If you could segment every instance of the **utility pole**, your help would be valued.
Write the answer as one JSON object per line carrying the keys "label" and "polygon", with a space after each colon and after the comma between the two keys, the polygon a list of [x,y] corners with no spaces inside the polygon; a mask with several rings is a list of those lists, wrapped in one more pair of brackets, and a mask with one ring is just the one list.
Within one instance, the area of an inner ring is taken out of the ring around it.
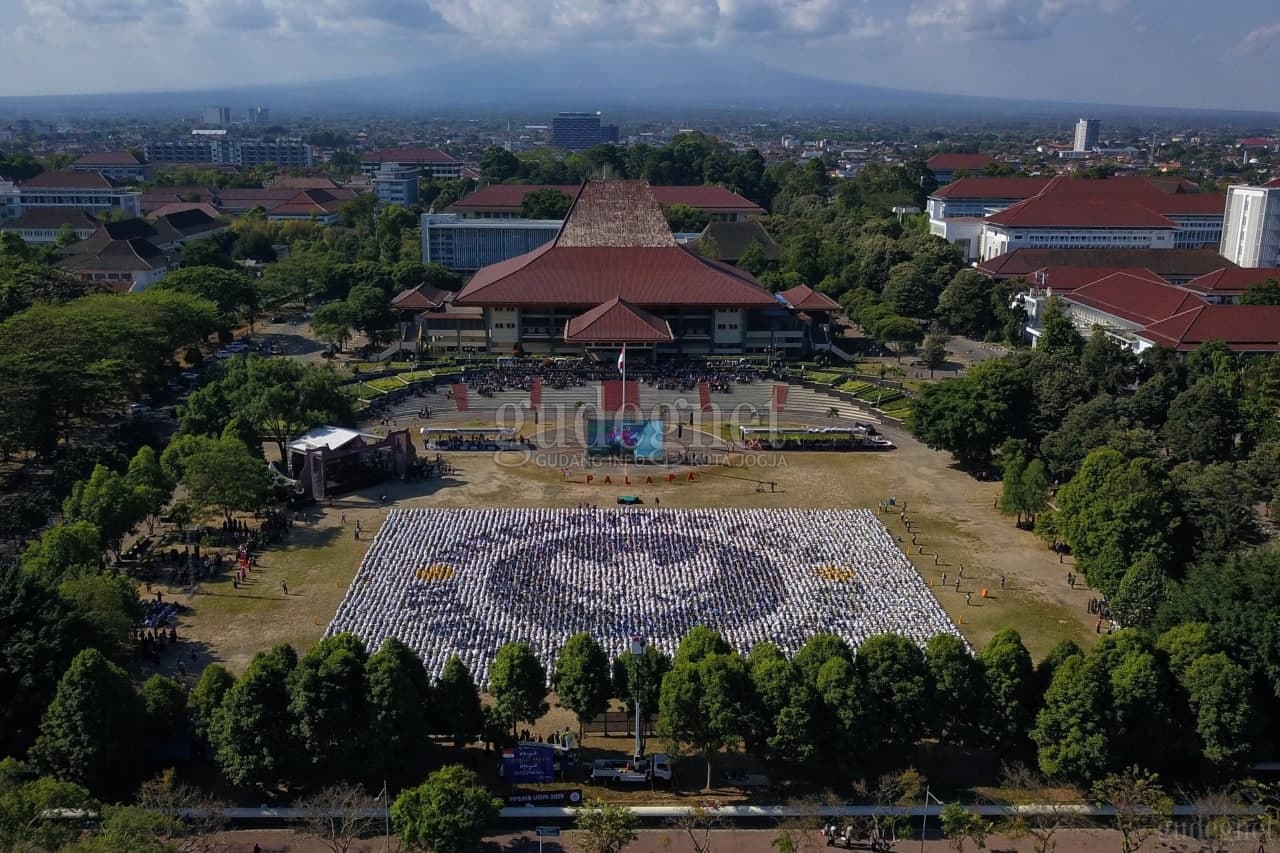
{"label": "utility pole", "polygon": [[643,746],[641,729],[642,721],[642,711],[640,697],[640,661],[646,650],[646,639],[641,635],[632,635],[630,651],[634,661],[633,698],[635,706],[635,730],[634,761],[639,762],[643,756]]}
{"label": "utility pole", "polygon": [[941,800],[931,794],[930,786],[926,785],[926,789],[924,797],[924,808],[922,815],[920,850],[923,853],[925,845],[927,821],[929,805],[931,800],[940,806],[943,804]]}

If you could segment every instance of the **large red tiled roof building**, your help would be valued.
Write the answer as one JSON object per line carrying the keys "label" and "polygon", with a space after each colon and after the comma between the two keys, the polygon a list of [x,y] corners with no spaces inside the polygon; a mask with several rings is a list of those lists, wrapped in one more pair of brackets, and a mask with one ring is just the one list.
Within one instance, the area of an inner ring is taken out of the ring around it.
{"label": "large red tiled roof building", "polygon": [[651,355],[733,353],[801,350],[808,345],[809,335],[805,320],[744,271],[707,258],[676,243],[653,189],[641,181],[591,181],[576,190],[572,207],[553,240],[534,250],[479,270],[454,301],[456,306],[483,309],[483,349],[495,352],[561,353],[615,347],[625,342],[649,349]]}

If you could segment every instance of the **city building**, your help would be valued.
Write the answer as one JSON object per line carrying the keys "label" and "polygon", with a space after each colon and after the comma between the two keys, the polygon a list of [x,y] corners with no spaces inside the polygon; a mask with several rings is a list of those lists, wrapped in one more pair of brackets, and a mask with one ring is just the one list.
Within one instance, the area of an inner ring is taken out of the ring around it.
{"label": "city building", "polygon": [[29,244],[47,244],[56,242],[68,228],[78,241],[85,239],[94,233],[99,224],[97,220],[79,208],[69,207],[47,207],[43,208],[31,208],[17,218],[6,220],[0,219],[0,232],[15,234]]}
{"label": "city building", "polygon": [[202,113],[202,123],[216,127],[228,127],[231,123],[231,111],[230,107],[220,106],[213,106],[209,107],[205,107]]}
{"label": "city building", "polygon": [[1275,267],[1261,268],[1239,267],[1222,268],[1194,279],[1184,285],[1187,289],[1197,293],[1209,304],[1238,304],[1241,298],[1250,288],[1271,281],[1280,282],[1280,268]]}
{"label": "city building", "polygon": [[955,179],[955,173],[963,171],[975,175],[980,175],[987,167],[996,164],[995,158],[986,154],[962,153],[938,153],[930,157],[926,162],[926,166],[933,174],[939,186],[947,185]]}
{"label": "city building", "polygon": [[258,139],[236,139],[218,134],[194,134],[190,138],[171,140],[154,140],[146,143],[147,158],[150,163],[192,165],[219,164],[245,168],[270,164],[286,169],[309,168],[314,165],[314,155],[311,146],[297,138]]}
{"label": "city building", "polygon": [[68,170],[42,173],[20,183],[0,181],[0,210],[9,218],[18,218],[30,210],[41,208],[75,208],[92,215],[115,211],[124,216],[133,217],[141,215],[141,193],[118,181],[96,172],[77,172]]}
{"label": "city building", "polygon": [[381,203],[398,205],[402,207],[408,207],[416,204],[419,198],[419,174],[417,168],[404,168],[392,163],[385,163],[372,177],[373,191]]}
{"label": "city building", "polygon": [[1226,212],[1220,248],[1222,255],[1241,267],[1280,267],[1280,180],[1261,187],[1237,185],[1230,186],[1227,191]]}
{"label": "city building", "polygon": [[249,124],[255,124],[264,125],[270,123],[270,113],[267,107],[258,106],[249,108],[246,114],[246,119]]}
{"label": "city building", "polygon": [[158,282],[170,271],[179,267],[178,255],[183,245],[190,241],[210,237],[226,229],[226,223],[198,210],[191,210],[155,218],[151,221],[136,218],[102,223],[86,238],[68,247],[69,255],[58,263],[59,267],[83,280],[101,283],[118,292],[138,292]]}
{"label": "city building", "polygon": [[361,166],[362,172],[371,177],[385,166],[390,166],[397,169],[414,169],[422,177],[444,179],[461,177],[466,164],[439,149],[407,146],[387,149],[369,153],[362,157]]}
{"label": "city building", "polygon": [[[929,198],[927,204],[931,233],[961,248],[966,261],[976,260],[979,256],[984,217],[1002,211],[1043,191],[1052,179],[1047,177],[963,177],[938,188]],[[952,157],[973,155],[946,155]]]}
{"label": "city building", "polygon": [[504,219],[467,219],[458,214],[424,214],[421,218],[422,259],[424,263],[438,263],[457,271],[470,272],[525,254],[552,240],[562,225],[562,220]]}
{"label": "city building", "polygon": [[150,179],[154,171],[152,166],[129,151],[110,151],[83,154],[70,167],[71,171],[80,172],[95,172],[116,180],[142,182]]}
{"label": "city building", "polygon": [[1211,194],[1166,192],[1142,178],[1129,177],[1094,180],[1056,176],[1035,195],[982,218],[979,240],[979,259],[986,261],[1016,248],[1144,248],[1166,249],[1217,246],[1221,238],[1225,198]]}
{"label": "city building", "polygon": [[483,309],[484,350],[497,352],[574,353],[595,350],[616,351],[622,343],[636,343],[631,358],[641,361],[662,354],[733,354],[804,350],[810,338],[806,321],[742,270],[709,259],[676,243],[653,191],[642,181],[589,181],[577,191],[571,210],[552,240],[533,251],[479,270],[454,301],[455,306]]}
{"label": "city building", "polygon": [[1038,272],[1047,268],[1066,268],[1089,267],[1111,272],[1123,270],[1148,270],[1171,284],[1184,284],[1194,279],[1235,265],[1211,249],[1196,249],[1102,248],[1034,249],[1024,248],[1014,250],[976,265],[977,270],[994,279],[1001,280],[1019,278],[1028,280]]}
{"label": "city building", "polygon": [[602,125],[600,113],[582,112],[560,112],[552,120],[551,127],[550,146],[569,151],[581,151],[600,144],[619,141],[619,128],[615,125]]}
{"label": "city building", "polygon": [[1156,347],[1165,347],[1180,352],[1193,351],[1209,341],[1223,341],[1230,350],[1245,353],[1280,353],[1280,306],[1254,306],[1210,303],[1187,288],[1170,285],[1153,276],[1128,272],[1113,272],[1079,286],[1065,289],[1033,283],[1029,291],[1018,296],[1027,315],[1026,334],[1034,342],[1039,339],[1046,310],[1050,302],[1056,300],[1079,331],[1086,336],[1101,330],[1137,353]]}
{"label": "city building", "polygon": [[1076,124],[1074,137],[1073,150],[1077,152],[1090,152],[1098,147],[1100,138],[1100,123],[1099,119],[1080,118]]}
{"label": "city building", "polygon": [[[757,218],[766,213],[762,207],[726,188],[712,185],[695,186],[651,186],[652,193],[662,206],[682,205],[705,211],[713,221],[739,222]],[[490,184],[475,190],[450,206],[446,212],[458,214],[469,219],[520,219],[525,196],[532,192],[549,189],[557,190],[572,198],[580,188],[572,185]]]}

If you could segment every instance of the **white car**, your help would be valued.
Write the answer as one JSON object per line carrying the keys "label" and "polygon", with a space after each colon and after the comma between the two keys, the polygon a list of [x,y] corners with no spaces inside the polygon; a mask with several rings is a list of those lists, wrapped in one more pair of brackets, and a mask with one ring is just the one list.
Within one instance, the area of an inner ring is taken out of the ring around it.
{"label": "white car", "polygon": [[152,411],[152,407],[145,403],[133,403],[128,406],[128,414],[131,416],[137,416],[149,413]]}
{"label": "white car", "polygon": [[242,341],[236,341],[226,345],[225,349],[233,353],[238,353],[247,351],[249,349],[249,345]]}

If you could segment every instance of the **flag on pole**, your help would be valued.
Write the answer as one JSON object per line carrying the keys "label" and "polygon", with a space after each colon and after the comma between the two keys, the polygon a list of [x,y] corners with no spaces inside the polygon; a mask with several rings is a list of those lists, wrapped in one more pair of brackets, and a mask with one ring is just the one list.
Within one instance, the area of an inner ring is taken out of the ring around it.
{"label": "flag on pole", "polygon": [[626,348],[626,344],[624,343],[617,362],[617,367],[620,372],[625,372]]}

